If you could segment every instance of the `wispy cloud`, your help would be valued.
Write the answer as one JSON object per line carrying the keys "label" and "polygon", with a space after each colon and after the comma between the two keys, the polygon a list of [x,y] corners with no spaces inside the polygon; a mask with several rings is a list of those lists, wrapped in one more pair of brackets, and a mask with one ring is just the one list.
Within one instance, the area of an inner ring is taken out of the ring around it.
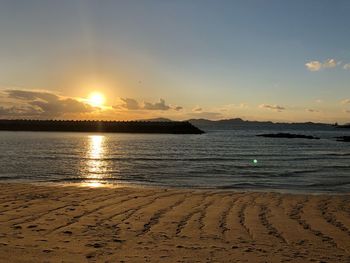
{"label": "wispy cloud", "polygon": [[350,63],[345,64],[343,65],[343,69],[348,70],[350,70]]}
{"label": "wispy cloud", "polygon": [[338,62],[334,59],[328,59],[323,62],[318,61],[316,60],[307,62],[305,65],[308,70],[314,72],[322,70],[320,69],[332,68],[336,67],[336,66],[341,64],[341,62]]}
{"label": "wispy cloud", "polygon": [[183,110],[183,107],[181,106],[175,106],[174,109],[175,111],[179,111]]}
{"label": "wispy cloud", "polygon": [[340,102],[340,103],[344,105],[346,104],[350,104],[350,99],[345,99]]}
{"label": "wispy cloud", "polygon": [[117,109],[132,110],[140,110],[161,111],[165,111],[173,109],[173,110],[178,111],[182,110],[183,108],[184,107],[178,106],[171,106],[167,104],[166,103],[164,99],[160,99],[159,102],[151,103],[152,102],[147,102],[139,103],[136,99],[130,98],[121,98],[119,99],[123,102],[121,104],[113,106],[113,108]]}
{"label": "wispy cloud", "polygon": [[259,108],[268,109],[276,111],[281,112],[286,109],[285,107],[277,105],[266,104],[263,104],[259,105]]}
{"label": "wispy cloud", "polygon": [[322,68],[333,68],[342,63],[340,62],[338,62],[334,59],[329,59],[325,61],[322,66],[324,67]]}
{"label": "wispy cloud", "polygon": [[249,104],[244,103],[241,103],[237,104],[230,104],[224,105],[219,108],[220,111],[224,112],[231,111],[244,110],[249,108],[248,105]]}
{"label": "wispy cloud", "polygon": [[197,106],[191,110],[194,112],[202,112],[203,110],[201,107]]}
{"label": "wispy cloud", "polygon": [[306,111],[313,113],[318,113],[319,111],[320,110],[310,109],[306,109]]}
{"label": "wispy cloud", "polygon": [[29,106],[16,107],[14,106],[8,107],[4,107],[0,106],[0,116],[5,117],[28,117],[37,116],[41,114],[42,112],[39,110]]}
{"label": "wispy cloud", "polygon": [[118,105],[121,107],[128,110],[137,110],[141,108],[141,107],[137,100],[130,98],[120,98],[120,100],[124,102],[123,103],[122,105]]}
{"label": "wispy cloud", "polygon": [[143,108],[147,110],[160,110],[165,111],[171,109],[171,107],[165,103],[164,99],[160,99],[160,101],[155,103],[145,102],[144,101],[144,105]]}
{"label": "wispy cloud", "polygon": [[305,64],[306,68],[310,71],[319,71],[322,67],[322,63],[318,61],[311,61],[309,62],[308,62]]}

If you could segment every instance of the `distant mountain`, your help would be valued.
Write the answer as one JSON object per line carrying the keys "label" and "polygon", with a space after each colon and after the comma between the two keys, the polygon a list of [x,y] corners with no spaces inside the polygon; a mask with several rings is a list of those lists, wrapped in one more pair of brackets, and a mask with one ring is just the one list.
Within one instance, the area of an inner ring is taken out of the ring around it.
{"label": "distant mountain", "polygon": [[[244,120],[240,118],[234,118],[230,119],[215,120],[201,119],[192,119],[184,120],[189,122],[200,129],[205,130],[219,130],[242,129],[274,129],[278,130],[289,129],[296,129],[300,130],[307,129],[333,129],[334,125],[322,123],[305,122],[301,123],[287,123],[267,121],[252,121]],[[165,118],[154,118],[150,119],[145,119],[141,121],[162,122],[172,122],[173,120]]]}
{"label": "distant mountain", "polygon": [[207,130],[210,129],[229,129],[241,128],[264,129],[333,129],[333,125],[329,124],[308,122],[300,123],[276,123],[269,121],[247,121],[240,118],[236,118],[232,119],[227,119],[214,121],[205,119],[189,119],[188,121],[195,126],[201,129]]}
{"label": "distant mountain", "polygon": [[138,121],[142,121],[157,122],[173,122],[173,120],[166,118],[153,118],[149,119],[142,119]]}
{"label": "distant mountain", "polygon": [[338,125],[335,127],[341,128],[345,128],[350,129],[350,124],[348,123],[343,125]]}

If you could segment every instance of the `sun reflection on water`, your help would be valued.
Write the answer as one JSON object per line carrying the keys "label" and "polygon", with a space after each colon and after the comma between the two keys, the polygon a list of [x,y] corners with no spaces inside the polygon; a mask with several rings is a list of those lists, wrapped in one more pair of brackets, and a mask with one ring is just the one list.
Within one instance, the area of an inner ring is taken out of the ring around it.
{"label": "sun reflection on water", "polygon": [[98,181],[91,181],[87,182],[84,182],[80,184],[80,186],[85,187],[93,187],[91,188],[105,187],[106,185]]}
{"label": "sun reflection on water", "polygon": [[88,146],[86,167],[86,172],[85,176],[88,180],[81,184],[84,186],[95,187],[100,187],[104,185],[103,180],[107,175],[107,171],[105,163],[103,159],[105,155],[105,136],[101,135],[92,135],[88,137]]}
{"label": "sun reflection on water", "polygon": [[88,153],[90,158],[94,158],[98,159],[102,157],[104,149],[103,147],[105,137],[101,135],[92,135],[90,136],[89,137],[89,151]]}

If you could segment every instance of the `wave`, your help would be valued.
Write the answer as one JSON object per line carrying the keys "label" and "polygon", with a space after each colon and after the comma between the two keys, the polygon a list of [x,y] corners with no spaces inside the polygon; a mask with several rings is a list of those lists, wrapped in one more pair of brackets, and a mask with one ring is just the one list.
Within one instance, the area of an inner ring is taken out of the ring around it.
{"label": "wave", "polygon": [[327,189],[331,187],[335,187],[339,186],[343,187],[350,186],[350,181],[348,182],[327,182],[329,181],[322,183],[313,183],[306,185],[307,187],[318,188],[327,188]]}

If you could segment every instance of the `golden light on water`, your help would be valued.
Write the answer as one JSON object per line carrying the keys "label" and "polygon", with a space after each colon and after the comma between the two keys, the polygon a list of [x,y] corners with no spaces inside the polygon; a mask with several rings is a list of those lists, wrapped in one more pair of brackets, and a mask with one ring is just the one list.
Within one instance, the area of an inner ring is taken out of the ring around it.
{"label": "golden light on water", "polygon": [[85,187],[93,187],[91,188],[105,187],[105,184],[100,183],[102,182],[95,181],[91,181],[89,182],[85,182],[80,184],[80,186]]}
{"label": "golden light on water", "polygon": [[105,97],[102,93],[98,92],[94,92],[90,94],[88,98],[88,102],[91,106],[98,107],[102,107],[104,105],[105,101]]}
{"label": "golden light on water", "polygon": [[87,175],[85,175],[89,180],[81,185],[85,186],[94,187],[100,187],[104,184],[100,182],[106,177],[106,170],[105,163],[103,159],[105,155],[105,136],[101,135],[92,135],[88,137],[88,148],[87,155],[88,159],[86,163]]}
{"label": "golden light on water", "polygon": [[103,148],[104,136],[100,135],[93,135],[89,136],[89,157],[91,158],[98,159],[102,157],[103,153]]}

